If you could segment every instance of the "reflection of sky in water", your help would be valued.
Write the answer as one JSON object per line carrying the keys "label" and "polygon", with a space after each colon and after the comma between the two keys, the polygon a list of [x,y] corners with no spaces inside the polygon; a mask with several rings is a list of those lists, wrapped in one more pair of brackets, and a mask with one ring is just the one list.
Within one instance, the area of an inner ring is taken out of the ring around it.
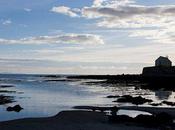
{"label": "reflection of sky in water", "polygon": [[159,100],[164,100],[167,99],[165,100],[170,99],[173,98],[170,96],[174,93],[171,91],[155,91],[155,97]]}
{"label": "reflection of sky in water", "polygon": [[[135,87],[131,86],[127,87],[122,87],[118,85],[102,85],[98,84],[94,85],[80,85],[82,81],[76,82],[42,82],[43,78],[29,75],[0,75],[0,84],[12,84],[16,87],[6,88],[0,88],[0,90],[5,90],[16,91],[17,93],[7,93],[4,95],[15,96],[16,102],[11,104],[5,105],[0,106],[0,120],[6,120],[27,117],[37,117],[52,116],[58,113],[59,111],[71,109],[72,106],[81,105],[100,105],[98,106],[104,105],[106,106],[114,104],[123,105],[127,105],[129,104],[124,104],[117,103],[111,102],[117,99],[109,99],[104,97],[111,95],[129,95],[138,96],[140,95],[146,98],[152,99],[156,102],[161,102],[159,101],[165,100],[174,101],[174,97],[175,93],[166,91],[159,91],[153,92],[149,90],[135,90]],[[18,113],[12,112],[6,112],[6,107],[15,105],[19,104],[25,109]],[[23,91],[25,93],[18,93]]]}

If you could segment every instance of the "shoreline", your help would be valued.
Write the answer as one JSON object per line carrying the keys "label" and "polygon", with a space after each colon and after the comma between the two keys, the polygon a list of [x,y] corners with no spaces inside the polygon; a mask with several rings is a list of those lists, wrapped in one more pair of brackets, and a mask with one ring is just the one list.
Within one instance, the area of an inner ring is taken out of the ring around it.
{"label": "shoreline", "polygon": [[22,129],[29,130],[33,129],[38,130],[59,130],[57,129],[64,130],[94,130],[98,129],[103,130],[117,130],[115,129],[122,130],[147,130],[159,130],[156,128],[152,128],[139,125],[135,124],[136,125],[132,124],[127,125],[126,123],[121,123],[117,124],[111,123],[108,122],[108,118],[104,113],[100,112],[85,111],[79,110],[72,110],[68,111],[63,111],[52,117],[40,118],[31,118],[19,119],[15,120],[7,121],[0,122],[0,129],[3,130],[24,130]]}

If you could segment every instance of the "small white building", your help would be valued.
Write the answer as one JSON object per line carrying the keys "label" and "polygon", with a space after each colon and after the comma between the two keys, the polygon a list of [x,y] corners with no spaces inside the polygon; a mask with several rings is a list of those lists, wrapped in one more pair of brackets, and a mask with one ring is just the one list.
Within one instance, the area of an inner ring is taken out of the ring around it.
{"label": "small white building", "polygon": [[167,58],[169,57],[165,57],[161,56],[155,61],[155,66],[160,67],[171,67],[172,66],[172,62]]}

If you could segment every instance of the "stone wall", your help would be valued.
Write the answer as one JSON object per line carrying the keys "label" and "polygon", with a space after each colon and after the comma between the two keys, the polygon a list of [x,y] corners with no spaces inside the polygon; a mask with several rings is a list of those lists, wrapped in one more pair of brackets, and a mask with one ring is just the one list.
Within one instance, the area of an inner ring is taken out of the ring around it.
{"label": "stone wall", "polygon": [[155,66],[157,67],[147,67],[143,68],[143,73],[142,71],[143,76],[175,76],[175,66],[169,67],[159,67]]}

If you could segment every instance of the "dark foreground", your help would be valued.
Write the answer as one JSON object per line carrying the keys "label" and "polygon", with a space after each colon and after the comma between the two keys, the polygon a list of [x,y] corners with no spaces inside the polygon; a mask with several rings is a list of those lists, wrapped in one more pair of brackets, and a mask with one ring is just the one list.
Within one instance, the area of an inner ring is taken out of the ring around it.
{"label": "dark foreground", "polygon": [[81,111],[64,111],[62,112],[61,112],[57,115],[53,117],[45,118],[38,118],[22,119],[10,121],[2,122],[0,122],[0,130],[117,130],[158,130],[162,128],[155,128],[145,127],[137,124],[121,123],[117,124],[115,123],[111,123],[108,121],[108,117],[103,113],[99,112]]}

